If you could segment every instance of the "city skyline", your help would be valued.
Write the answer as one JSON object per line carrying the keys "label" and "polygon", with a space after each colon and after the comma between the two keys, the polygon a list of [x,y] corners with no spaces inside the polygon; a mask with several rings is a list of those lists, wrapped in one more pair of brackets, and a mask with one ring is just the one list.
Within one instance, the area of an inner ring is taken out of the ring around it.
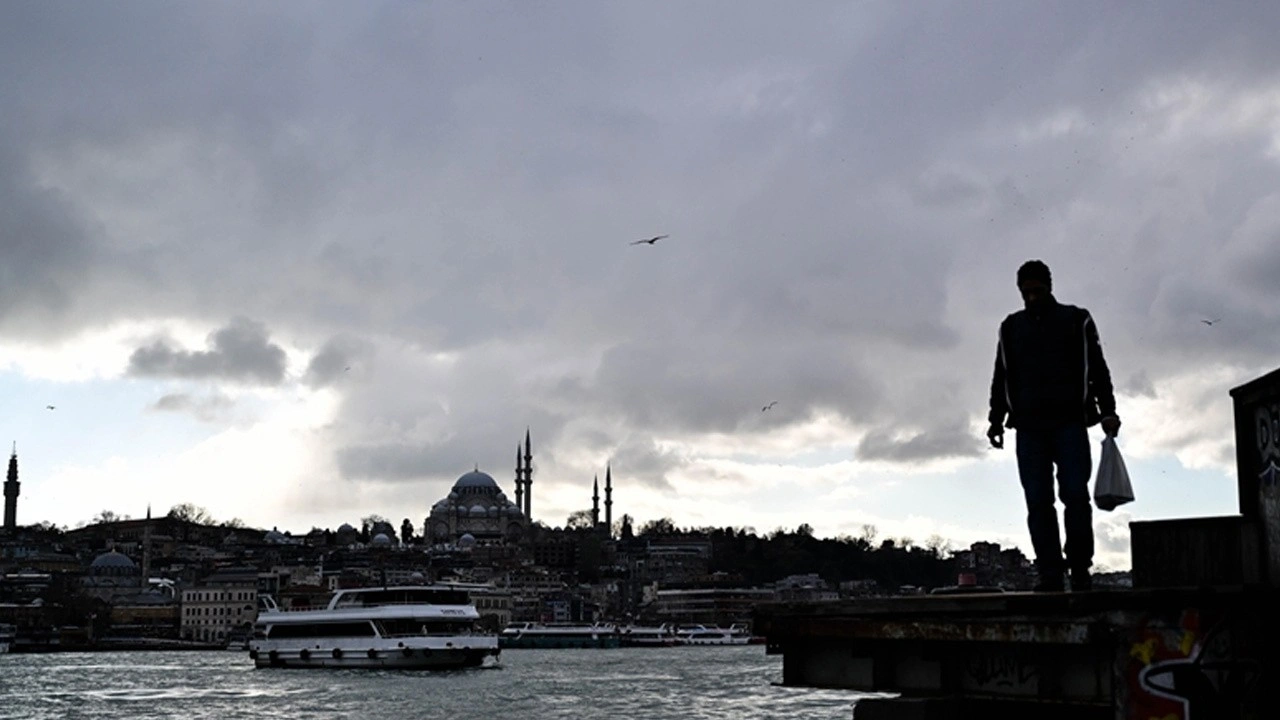
{"label": "city skyline", "polygon": [[6,118],[0,130],[0,382],[0,441],[16,442],[22,477],[18,522],[84,523],[103,510],[132,515],[192,502],[218,519],[301,532],[374,515],[422,520],[458,477],[478,466],[515,497],[513,447],[533,432],[533,519],[555,526],[590,506],[591,480],[612,468],[614,518],[671,519],[680,527],[812,528],[826,538],[876,526],[880,537],[1030,547],[1012,449],[986,448],[985,420],[998,323],[1022,304],[1013,281],[1018,265],[1035,257],[1052,267],[1057,298],[1092,311],[1116,385],[1123,451],[1138,499],[1095,520],[1100,566],[1128,568],[1128,521],[1237,512],[1230,389],[1277,367],[1280,249],[1280,52],[1270,35],[1280,10],[1163,2],[1158,9],[1101,2],[991,5],[720,2],[677,4],[567,2],[543,5],[226,3],[199,5],[129,3],[84,7],[45,3],[0,6]]}

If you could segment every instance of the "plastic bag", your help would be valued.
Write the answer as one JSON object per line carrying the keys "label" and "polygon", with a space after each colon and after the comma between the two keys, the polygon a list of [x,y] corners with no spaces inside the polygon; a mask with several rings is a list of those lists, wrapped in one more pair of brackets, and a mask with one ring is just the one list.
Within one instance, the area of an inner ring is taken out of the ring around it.
{"label": "plastic bag", "polygon": [[1120,505],[1134,501],[1134,495],[1127,470],[1113,436],[1107,435],[1102,442],[1101,455],[1097,470],[1094,491],[1095,504],[1100,510],[1111,511]]}

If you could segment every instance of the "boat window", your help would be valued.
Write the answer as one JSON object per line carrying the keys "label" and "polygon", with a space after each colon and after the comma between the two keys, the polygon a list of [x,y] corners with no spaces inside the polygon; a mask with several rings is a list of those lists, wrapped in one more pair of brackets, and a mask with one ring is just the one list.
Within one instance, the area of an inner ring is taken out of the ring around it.
{"label": "boat window", "polygon": [[337,607],[418,604],[464,605],[470,604],[469,594],[464,591],[445,588],[404,588],[346,593],[338,600]]}
{"label": "boat window", "polygon": [[302,623],[276,624],[269,629],[268,636],[272,639],[305,638],[322,637],[368,637],[376,635],[372,624],[367,622]]}

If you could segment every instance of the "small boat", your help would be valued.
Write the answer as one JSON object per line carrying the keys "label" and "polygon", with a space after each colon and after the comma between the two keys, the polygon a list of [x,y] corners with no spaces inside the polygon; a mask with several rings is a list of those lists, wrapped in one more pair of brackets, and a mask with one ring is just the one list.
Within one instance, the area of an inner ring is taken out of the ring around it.
{"label": "small boat", "polygon": [[248,652],[257,667],[322,668],[395,668],[448,669],[479,666],[500,654],[496,634],[481,632],[476,626],[479,616],[466,590],[445,584],[435,585],[347,589],[336,591],[325,608],[281,609],[267,596],[267,608],[259,614]]}
{"label": "small boat", "polygon": [[668,647],[680,644],[674,628],[666,623],[658,626],[649,626],[631,625],[620,628],[620,642],[623,647]]}
{"label": "small boat", "polygon": [[677,630],[676,635],[680,643],[688,645],[743,645],[752,644],[753,639],[751,634],[745,625],[735,624],[728,628],[723,628],[713,625],[709,626],[699,624],[695,625],[681,625]]}
{"label": "small boat", "polygon": [[546,623],[523,622],[509,624],[499,635],[499,648],[539,649],[556,648],[618,648],[621,643],[621,634],[617,626],[609,623]]}

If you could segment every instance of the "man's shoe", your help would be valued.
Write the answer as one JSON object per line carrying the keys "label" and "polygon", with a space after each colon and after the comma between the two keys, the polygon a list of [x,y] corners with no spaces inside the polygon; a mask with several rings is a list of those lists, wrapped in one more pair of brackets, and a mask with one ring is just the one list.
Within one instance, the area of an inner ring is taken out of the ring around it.
{"label": "man's shoe", "polygon": [[1089,591],[1093,588],[1092,578],[1090,572],[1086,569],[1073,569],[1070,574],[1071,584],[1071,589],[1074,592]]}
{"label": "man's shoe", "polygon": [[1033,588],[1033,592],[1063,592],[1065,589],[1063,575],[1060,573],[1053,573],[1042,577],[1039,581]]}

